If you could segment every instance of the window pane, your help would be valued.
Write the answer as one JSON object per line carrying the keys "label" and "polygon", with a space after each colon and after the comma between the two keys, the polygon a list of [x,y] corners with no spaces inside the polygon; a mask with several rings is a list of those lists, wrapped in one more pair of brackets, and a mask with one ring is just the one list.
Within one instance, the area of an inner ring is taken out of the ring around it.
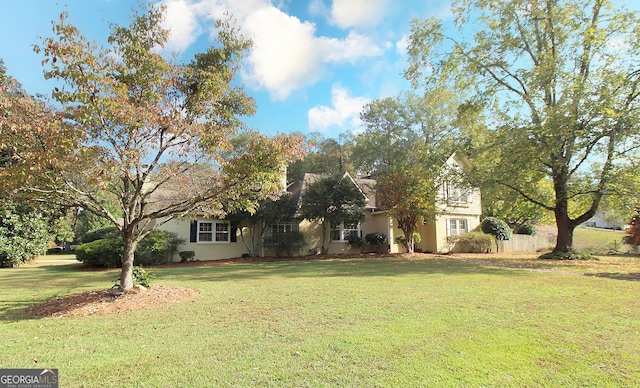
{"label": "window pane", "polygon": [[226,223],[216,223],[216,228],[215,226],[216,234],[216,240],[214,241],[220,242],[224,242],[229,241],[229,225]]}
{"label": "window pane", "polygon": [[209,242],[213,241],[212,224],[211,222],[200,222],[199,225],[198,241],[201,242]]}

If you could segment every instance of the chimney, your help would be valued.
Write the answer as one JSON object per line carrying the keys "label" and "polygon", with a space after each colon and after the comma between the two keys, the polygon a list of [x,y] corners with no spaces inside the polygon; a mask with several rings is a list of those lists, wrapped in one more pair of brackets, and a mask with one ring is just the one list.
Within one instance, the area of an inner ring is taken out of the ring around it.
{"label": "chimney", "polygon": [[287,189],[287,165],[288,164],[284,163],[280,166],[280,174],[279,178],[280,188],[282,193],[285,193]]}

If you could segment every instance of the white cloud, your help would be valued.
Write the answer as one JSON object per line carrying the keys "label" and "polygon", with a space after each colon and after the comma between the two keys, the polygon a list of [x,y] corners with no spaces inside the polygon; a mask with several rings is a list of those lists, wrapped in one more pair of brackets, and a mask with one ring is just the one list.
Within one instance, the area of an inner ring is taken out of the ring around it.
{"label": "white cloud", "polygon": [[325,131],[332,127],[337,127],[344,129],[348,125],[352,131],[361,126],[360,114],[363,108],[370,100],[363,97],[351,97],[347,89],[335,83],[332,88],[332,103],[333,107],[329,107],[322,105],[313,108],[308,111],[308,125],[310,131]]}
{"label": "white cloud", "polygon": [[401,55],[406,55],[409,46],[410,40],[410,36],[408,35],[404,35],[400,40],[396,42],[396,52]]}
{"label": "white cloud", "polygon": [[[241,26],[241,32],[253,40],[253,46],[247,58],[248,67],[243,70],[243,78],[252,86],[266,89],[274,99],[285,99],[295,90],[315,83],[322,77],[326,64],[353,63],[361,59],[381,55],[384,51],[373,40],[361,34],[350,32],[346,38],[335,38],[316,35],[316,25],[286,14],[267,0],[164,0],[168,8],[166,24],[172,32],[167,46],[172,50],[184,50],[197,39],[199,33],[205,28],[214,36],[212,21],[221,17],[229,11]],[[376,0],[371,3],[357,1],[359,5],[368,4],[366,8],[377,9],[382,0]],[[315,6],[322,5],[316,1]]]}
{"label": "white cloud", "polygon": [[164,27],[170,29],[170,36],[165,46],[165,50],[179,52],[184,50],[196,40],[201,31],[196,18],[196,13],[192,6],[185,0],[168,0],[164,2],[166,9]]}
{"label": "white cloud", "polygon": [[379,47],[368,37],[351,31],[345,39],[325,38],[320,38],[318,42],[319,49],[320,47],[326,56],[322,57],[328,62],[335,63],[339,63],[346,62],[353,63],[362,58],[373,57],[383,54],[383,50]]}
{"label": "white cloud", "polygon": [[331,10],[332,22],[339,27],[344,28],[371,26],[375,25],[381,20],[384,13],[385,0],[333,0]]}
{"label": "white cloud", "polygon": [[295,17],[290,16],[273,7],[268,7],[251,14],[246,18],[245,28],[248,34],[252,37],[254,45],[248,57],[250,68],[247,77],[258,85],[267,89],[275,99],[285,99],[294,89],[315,83],[320,77],[322,69],[322,62],[316,49],[317,40],[314,36],[316,26],[307,22],[302,22]]}
{"label": "white cloud", "polygon": [[330,14],[329,8],[325,5],[323,0],[310,0],[307,9],[310,15],[316,17],[329,18]]}

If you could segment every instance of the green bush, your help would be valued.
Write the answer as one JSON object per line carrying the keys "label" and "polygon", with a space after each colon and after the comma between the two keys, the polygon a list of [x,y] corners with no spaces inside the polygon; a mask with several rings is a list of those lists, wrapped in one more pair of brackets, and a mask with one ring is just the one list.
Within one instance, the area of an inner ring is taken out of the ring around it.
{"label": "green bush", "polygon": [[92,242],[97,240],[113,238],[120,236],[118,229],[114,226],[108,226],[110,227],[105,227],[93,230],[88,232],[83,236],[81,238],[82,243],[87,243]]}
{"label": "green bush", "polygon": [[85,265],[90,266],[115,268],[116,267],[121,267],[122,263],[123,246],[121,239],[111,238],[106,239],[102,239],[82,244],[75,249],[76,259]]}
{"label": "green bush", "polygon": [[272,249],[277,257],[298,255],[300,250],[305,244],[304,235],[298,231],[286,231],[288,232],[274,233],[264,238],[264,248]]}
{"label": "green bush", "polygon": [[[408,252],[408,244],[406,238],[404,234],[399,236],[395,239],[396,243],[402,245]],[[414,247],[416,243],[417,244],[421,242],[421,236],[418,232],[414,232],[413,235],[413,241]]]}
{"label": "green bush", "polygon": [[182,251],[178,253],[181,258],[181,262],[185,262],[193,260],[193,259],[195,256],[195,251]]}
{"label": "green bush", "polygon": [[[122,239],[107,228],[96,231],[98,235],[102,234],[108,237],[82,244],[76,248],[75,252],[77,260],[88,266],[109,267],[121,267],[123,250]],[[148,234],[137,246],[134,255],[134,265],[154,265],[164,263],[171,259],[172,249],[177,250],[177,246],[176,242],[181,243],[185,240],[177,238],[176,234],[172,232],[162,231],[155,231]]]}
{"label": "green bush", "polygon": [[364,243],[363,239],[359,236],[358,232],[354,231],[349,234],[346,239],[349,243],[350,247],[356,249],[360,250],[362,252],[363,246],[364,248]]}
{"label": "green bush", "polygon": [[367,244],[371,247],[370,250],[377,253],[382,246],[386,244],[387,244],[387,239],[386,235],[382,233],[374,232],[375,233],[370,233],[366,235],[365,236],[365,240]]}
{"label": "green bush", "polygon": [[[135,265],[153,265],[165,263],[171,260],[172,249],[177,250],[177,245],[181,244],[184,240],[178,239],[176,234],[172,232],[162,231],[153,231],[146,236],[136,247],[134,262]],[[176,246],[174,241],[176,239],[180,240]]]}
{"label": "green bush", "polygon": [[48,227],[46,217],[40,212],[29,208],[25,206],[0,199],[0,267],[13,267],[29,261],[41,254],[45,252],[51,238],[51,234]]}
{"label": "green bush", "polygon": [[[132,269],[132,279],[134,285],[139,285],[149,288],[151,285],[151,281],[155,276],[146,270],[141,266],[134,266]],[[119,276],[117,279],[118,284],[121,282],[121,278]]]}
{"label": "green bush", "polygon": [[498,240],[507,240],[511,239],[511,231],[507,224],[503,221],[493,217],[488,217],[483,220],[481,224],[481,228],[482,232],[489,234],[493,236]]}
{"label": "green bush", "polygon": [[516,234],[533,236],[537,234],[537,229],[535,225],[529,224],[522,224],[517,227],[514,232]]}
{"label": "green bush", "polygon": [[457,252],[472,253],[489,253],[494,243],[494,237],[488,234],[480,232],[470,232],[455,236],[450,236],[446,239],[451,248],[455,247]]}
{"label": "green bush", "polygon": [[590,253],[586,252],[568,251],[570,252],[560,252],[552,253],[554,252],[544,254],[539,257],[540,259],[549,260],[599,260],[594,256]]}

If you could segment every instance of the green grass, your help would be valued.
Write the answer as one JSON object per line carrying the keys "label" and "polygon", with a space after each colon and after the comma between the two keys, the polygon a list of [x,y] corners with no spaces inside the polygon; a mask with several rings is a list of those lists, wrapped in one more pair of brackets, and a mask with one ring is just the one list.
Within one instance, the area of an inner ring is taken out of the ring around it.
{"label": "green grass", "polygon": [[640,380],[640,282],[580,275],[572,271],[546,272],[495,267],[448,258],[428,257],[418,259],[398,258],[347,259],[152,269],[157,284],[189,287],[201,291],[195,299],[153,310],[104,317],[31,319],[24,316],[24,309],[49,298],[93,288],[108,288],[117,274],[113,271],[93,272],[79,271],[77,264],[53,263],[0,270],[0,345],[4,368],[59,368],[60,386],[117,387],[285,386],[308,387],[337,386],[430,386],[449,387],[472,386],[612,386],[636,386]]}
{"label": "green grass", "polygon": [[613,251],[624,253],[629,251],[631,247],[622,243],[622,239],[626,234],[624,231],[603,229],[599,228],[583,228],[577,227],[574,232],[574,248],[580,251],[585,251],[597,254],[606,254]]}

